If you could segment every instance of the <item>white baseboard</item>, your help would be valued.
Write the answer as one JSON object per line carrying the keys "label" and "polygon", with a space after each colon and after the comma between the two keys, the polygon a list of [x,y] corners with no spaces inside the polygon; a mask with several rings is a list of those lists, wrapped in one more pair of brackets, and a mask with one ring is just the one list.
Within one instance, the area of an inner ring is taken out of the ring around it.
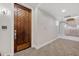
{"label": "white baseboard", "polygon": [[79,41],[79,37],[67,36],[58,36],[58,38],[64,39],[68,40]]}
{"label": "white baseboard", "polygon": [[57,38],[54,39],[49,41],[39,46],[35,46],[35,49],[39,49],[49,44],[50,43],[51,43],[57,39]]}
{"label": "white baseboard", "polygon": [[34,45],[31,45],[31,48],[35,48],[36,50],[36,45],[32,44]]}
{"label": "white baseboard", "polygon": [[56,37],[56,38],[45,43],[39,46],[35,45],[31,46],[34,47],[32,48],[39,49],[45,46],[45,45],[49,45],[47,44],[51,43],[56,40],[60,38],[63,39],[71,40],[75,41],[79,41],[79,38],[77,37],[65,36],[60,36]]}

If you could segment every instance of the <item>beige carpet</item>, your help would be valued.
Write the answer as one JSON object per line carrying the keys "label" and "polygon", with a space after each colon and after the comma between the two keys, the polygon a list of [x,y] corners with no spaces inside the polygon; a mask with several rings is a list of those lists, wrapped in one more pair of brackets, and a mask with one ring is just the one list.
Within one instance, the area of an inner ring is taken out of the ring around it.
{"label": "beige carpet", "polygon": [[37,50],[33,48],[30,48],[19,52],[15,53],[15,56],[79,56],[79,42],[69,40],[63,39],[58,39],[53,42],[49,44],[48,45],[41,48]]}

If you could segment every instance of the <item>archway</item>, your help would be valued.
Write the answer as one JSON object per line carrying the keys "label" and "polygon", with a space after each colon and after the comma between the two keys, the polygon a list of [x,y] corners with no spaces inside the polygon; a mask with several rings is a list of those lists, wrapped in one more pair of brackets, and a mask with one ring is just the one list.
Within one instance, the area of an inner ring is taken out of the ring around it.
{"label": "archway", "polygon": [[65,21],[60,21],[59,24],[59,31],[60,35],[69,36],[79,37],[79,21],[77,17],[68,17],[70,18],[66,18]]}

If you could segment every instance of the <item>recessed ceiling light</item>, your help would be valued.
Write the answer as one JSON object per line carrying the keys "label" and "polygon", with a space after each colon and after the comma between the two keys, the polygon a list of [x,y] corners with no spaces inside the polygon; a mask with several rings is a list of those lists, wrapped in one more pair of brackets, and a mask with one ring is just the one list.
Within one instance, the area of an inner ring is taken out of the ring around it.
{"label": "recessed ceiling light", "polygon": [[61,12],[64,13],[66,12],[66,9],[62,9]]}

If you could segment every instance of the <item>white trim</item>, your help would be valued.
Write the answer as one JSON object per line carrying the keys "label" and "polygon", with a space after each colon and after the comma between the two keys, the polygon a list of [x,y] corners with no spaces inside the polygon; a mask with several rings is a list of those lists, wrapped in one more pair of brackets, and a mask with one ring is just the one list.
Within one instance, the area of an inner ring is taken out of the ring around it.
{"label": "white trim", "polygon": [[34,12],[33,8],[31,14],[32,12],[32,14],[31,18],[32,16],[31,21],[31,47],[33,47],[33,19],[34,21],[33,17],[34,13],[33,10]]}
{"label": "white trim", "polygon": [[49,41],[39,46],[36,46],[33,48],[38,49],[39,49],[51,43],[57,39],[57,38],[54,39]]}
{"label": "white trim", "polygon": [[12,13],[12,34],[11,37],[12,35],[11,42],[11,51],[10,56],[13,56],[14,54],[14,4],[12,4],[12,10],[13,8]]}
{"label": "white trim", "polygon": [[79,37],[67,36],[58,36],[58,38],[64,39],[68,40],[79,41]]}
{"label": "white trim", "polygon": [[[31,40],[32,38],[32,43],[31,47],[34,48],[35,48],[36,44],[35,44],[34,40],[36,40],[35,36],[33,35],[35,35],[33,30],[37,28],[37,27],[36,23],[37,25],[37,16],[38,8],[34,8],[36,9],[32,9],[32,36]],[[35,25],[36,27],[34,28]],[[34,21],[35,21],[35,22],[34,23]]]}

